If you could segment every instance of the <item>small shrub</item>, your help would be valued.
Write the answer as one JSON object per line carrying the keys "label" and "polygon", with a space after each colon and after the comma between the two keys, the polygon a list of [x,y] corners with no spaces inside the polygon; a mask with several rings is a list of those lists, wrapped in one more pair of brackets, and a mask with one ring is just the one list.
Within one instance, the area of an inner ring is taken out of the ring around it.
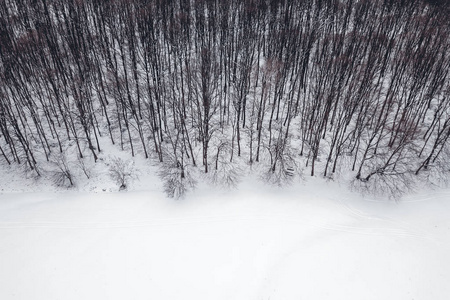
{"label": "small shrub", "polygon": [[134,180],[138,179],[137,172],[134,165],[134,162],[130,160],[126,161],[120,158],[115,157],[111,159],[111,163],[109,169],[109,174],[112,180],[119,186],[119,190],[126,190],[130,182],[134,181]]}
{"label": "small shrub", "polygon": [[56,167],[52,175],[53,181],[57,186],[62,187],[70,187],[74,186],[75,181],[74,180],[75,177],[71,169],[71,163],[67,161],[67,160],[64,154],[61,154],[61,155],[54,157],[51,163]]}
{"label": "small shrub", "polygon": [[219,164],[217,169],[214,169],[211,173],[211,179],[213,184],[219,186],[229,189],[236,188],[240,181],[243,171],[236,163],[225,160],[221,160]]}
{"label": "small shrub", "polygon": [[158,174],[161,178],[163,182],[165,192],[168,197],[177,199],[181,198],[191,189],[195,188],[197,181],[192,177],[189,166],[177,160],[175,156],[170,154],[171,153],[166,152],[164,161],[160,167]]}

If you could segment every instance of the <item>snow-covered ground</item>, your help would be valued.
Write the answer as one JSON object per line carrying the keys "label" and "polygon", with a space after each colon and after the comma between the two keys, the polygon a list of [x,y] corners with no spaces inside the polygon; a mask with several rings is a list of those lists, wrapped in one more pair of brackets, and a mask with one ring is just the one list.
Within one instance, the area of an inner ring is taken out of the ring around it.
{"label": "snow-covered ground", "polygon": [[0,299],[48,300],[65,299],[197,299],[275,300],[304,299],[449,299],[450,288],[450,190],[426,191],[405,198],[398,202],[361,196],[334,182],[311,178],[283,189],[267,186],[251,178],[241,183],[238,190],[224,191],[204,184],[181,200],[167,199],[162,192],[161,184],[152,182],[148,173],[133,190],[126,192],[112,192],[99,186],[88,191],[57,191],[9,193],[6,185],[0,193]]}

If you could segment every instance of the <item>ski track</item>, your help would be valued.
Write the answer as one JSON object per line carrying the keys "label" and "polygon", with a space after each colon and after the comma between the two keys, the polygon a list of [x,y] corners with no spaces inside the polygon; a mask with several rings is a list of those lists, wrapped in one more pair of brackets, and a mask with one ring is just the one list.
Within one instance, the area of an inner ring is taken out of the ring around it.
{"label": "ski track", "polygon": [[428,239],[437,242],[437,240],[431,237],[428,232],[422,229],[416,228],[418,227],[412,224],[412,223],[400,220],[393,219],[385,216],[381,217],[372,215],[350,206],[347,202],[346,204],[343,199],[339,198],[337,202],[341,204],[341,207],[348,211],[352,216],[361,219],[377,221],[383,223],[389,223],[399,227],[406,232],[411,232],[408,234]]}
{"label": "ski track", "polygon": [[[411,229],[411,226],[398,226],[401,228],[385,227],[381,226],[373,227],[361,227],[329,222],[316,222],[309,220],[301,220],[288,215],[277,214],[279,215],[259,215],[250,217],[228,216],[202,218],[182,218],[160,219],[137,221],[95,222],[88,221],[78,222],[0,222],[0,230],[29,229],[67,229],[71,230],[84,229],[90,230],[101,229],[153,228],[177,226],[196,224],[204,224],[246,222],[252,223],[275,220],[282,218],[284,222],[295,223],[319,229],[338,232],[365,235],[379,236],[388,235],[392,235],[400,237],[409,237],[435,241],[430,236]],[[385,221],[396,225],[402,222],[395,222],[378,218],[369,217],[368,220]],[[366,218],[363,214],[354,214],[360,218]]]}
{"label": "ski track", "polygon": [[[426,195],[422,194],[408,195],[404,196],[399,202],[404,203],[416,203],[423,202],[449,199],[450,197],[450,192],[446,191],[436,191],[428,193]],[[381,200],[361,198],[362,201],[379,203],[380,201]]]}
{"label": "ski track", "polygon": [[[93,230],[97,229],[156,228],[194,224],[214,224],[238,222],[247,222],[251,223],[260,222],[265,223],[273,221],[294,223],[323,230],[346,233],[377,236],[390,235],[401,237],[408,237],[434,241],[437,242],[426,230],[419,229],[413,224],[383,216],[382,217],[367,213],[354,207],[343,198],[335,198],[327,203],[335,206],[322,211],[311,211],[311,218],[300,218],[295,216],[295,214],[277,213],[270,214],[226,215],[200,216],[146,219],[140,220],[108,221],[91,221],[87,220],[61,221],[0,221],[0,230],[29,229],[62,229],[73,230],[82,229]],[[359,224],[368,225],[366,226],[351,226],[346,219],[347,224],[342,224],[337,221],[332,222],[327,220],[329,211],[331,211],[333,216],[343,217],[348,216],[352,217],[357,220]],[[437,192],[424,199],[443,199],[450,195],[448,192]],[[415,202],[414,198],[413,200],[405,200],[406,203]]]}

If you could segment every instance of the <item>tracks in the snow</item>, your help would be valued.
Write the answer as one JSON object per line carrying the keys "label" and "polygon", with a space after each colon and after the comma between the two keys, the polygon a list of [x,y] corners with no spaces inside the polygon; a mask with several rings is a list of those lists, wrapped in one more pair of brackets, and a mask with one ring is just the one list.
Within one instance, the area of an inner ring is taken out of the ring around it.
{"label": "tracks in the snow", "polygon": [[382,217],[369,214],[349,205],[343,199],[339,198],[336,203],[339,203],[340,207],[347,211],[350,215],[357,219],[367,222],[374,223],[382,227],[374,227],[370,228],[358,227],[359,228],[364,228],[365,234],[371,234],[370,231],[375,231],[374,234],[375,235],[389,234],[408,237],[415,237],[435,241],[425,230],[417,228],[418,227],[408,222],[391,218],[384,216]]}
{"label": "tracks in the snow", "polygon": [[[415,238],[428,240],[432,240],[426,232],[417,229],[411,224],[401,221],[372,216],[351,207],[341,201],[339,205],[343,210],[336,220],[329,221],[326,215],[320,215],[320,210],[315,217],[313,212],[307,217],[299,215],[298,217],[293,214],[279,214],[238,215],[196,216],[181,218],[161,218],[138,220],[114,221],[89,221],[85,220],[69,221],[32,221],[24,222],[0,221],[0,230],[29,229],[55,229],[82,230],[142,228],[155,229],[167,227],[193,225],[212,224],[227,224],[240,223],[261,225],[268,224],[275,224],[278,226],[288,223],[300,224],[303,228],[311,227],[321,230],[370,236],[393,236]],[[352,216],[353,220],[347,217]]]}

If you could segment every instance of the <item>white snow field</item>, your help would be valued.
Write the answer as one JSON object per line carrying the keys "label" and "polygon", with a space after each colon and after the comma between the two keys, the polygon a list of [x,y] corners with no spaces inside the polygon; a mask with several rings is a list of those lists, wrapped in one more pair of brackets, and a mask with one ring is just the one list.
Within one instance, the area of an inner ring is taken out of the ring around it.
{"label": "white snow field", "polygon": [[335,183],[308,177],[305,182],[281,189],[264,185],[252,179],[242,182],[238,190],[224,191],[203,185],[182,200],[167,199],[158,187],[125,192],[66,192],[0,193],[0,299],[49,300],[64,299],[159,299],[251,300],[328,299],[450,299],[450,190],[420,192],[399,202],[360,196]]}

